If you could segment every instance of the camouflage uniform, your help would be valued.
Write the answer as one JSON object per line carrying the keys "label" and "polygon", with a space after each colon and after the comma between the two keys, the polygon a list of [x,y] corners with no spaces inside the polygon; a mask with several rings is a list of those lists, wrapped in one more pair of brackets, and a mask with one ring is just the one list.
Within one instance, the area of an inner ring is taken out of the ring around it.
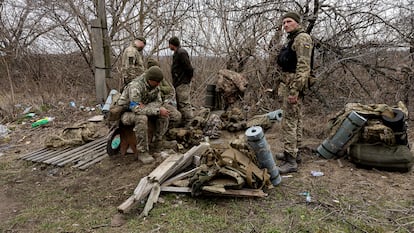
{"label": "camouflage uniform", "polygon": [[162,100],[163,104],[161,105],[169,111],[169,123],[162,129],[160,130],[162,131],[161,135],[164,135],[167,131],[169,126],[172,122],[174,126],[175,125],[178,124],[181,120],[182,116],[180,112],[177,109],[177,104],[176,102],[174,89],[170,83],[167,80],[163,79],[160,84],[160,88]]}
{"label": "camouflage uniform", "polygon": [[177,106],[178,110],[182,115],[183,120],[189,122],[194,117],[190,99],[191,83],[194,71],[190,61],[189,56],[186,50],[180,47],[179,46],[175,52],[174,51],[173,57],[173,61],[171,69],[173,84],[176,90],[176,94]]}
{"label": "camouflage uniform", "polygon": [[282,133],[284,136],[283,140],[284,146],[284,151],[290,154],[294,158],[296,158],[298,150],[302,140],[302,99],[298,97],[298,102],[295,104],[288,103],[288,96],[299,96],[305,87],[311,72],[311,55],[313,46],[311,37],[299,26],[297,29],[289,33],[288,39],[291,40],[293,39],[292,50],[296,52],[297,61],[296,70],[295,72],[282,72],[281,83],[279,87],[278,94],[283,97],[283,104]]}
{"label": "camouflage uniform", "polygon": [[130,112],[125,112],[121,117],[122,123],[126,125],[134,125],[134,130],[137,140],[137,149],[141,152],[149,152],[149,143],[151,140],[149,133],[155,131],[155,137],[162,137],[162,131],[168,123],[168,119],[160,116],[160,108],[162,104],[161,92],[159,86],[153,88],[148,84],[145,72],[142,76],[130,82],[126,87],[117,103],[119,106],[130,106],[130,102],[138,103],[138,106],[133,107]]}
{"label": "camouflage uniform", "polygon": [[121,70],[122,74],[122,78],[123,86],[125,86],[135,78],[140,76],[140,75],[144,73],[145,69],[143,58],[141,53],[135,45],[133,41],[125,50],[122,56],[122,66]]}

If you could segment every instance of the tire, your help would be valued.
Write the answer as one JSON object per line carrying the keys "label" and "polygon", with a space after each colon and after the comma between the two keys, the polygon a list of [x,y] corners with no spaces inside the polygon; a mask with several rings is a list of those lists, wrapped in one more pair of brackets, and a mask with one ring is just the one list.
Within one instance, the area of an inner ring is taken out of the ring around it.
{"label": "tire", "polygon": [[383,124],[389,127],[395,132],[403,132],[406,130],[405,123],[405,119],[404,114],[401,110],[397,109],[393,109],[394,115],[395,115],[394,118],[390,118],[386,116],[382,115]]}
{"label": "tire", "polygon": [[119,154],[120,150],[120,145],[117,146],[119,147],[114,148],[112,147],[112,143],[113,139],[117,136],[120,136],[120,129],[118,128],[116,128],[110,132],[107,141],[106,150],[109,156],[113,156]]}

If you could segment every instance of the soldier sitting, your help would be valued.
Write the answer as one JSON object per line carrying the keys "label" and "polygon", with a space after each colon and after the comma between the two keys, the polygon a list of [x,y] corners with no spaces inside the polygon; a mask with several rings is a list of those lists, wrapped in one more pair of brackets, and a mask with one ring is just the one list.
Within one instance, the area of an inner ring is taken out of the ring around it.
{"label": "soldier sitting", "polygon": [[169,112],[166,108],[162,107],[162,100],[159,85],[164,76],[160,68],[156,66],[150,68],[138,78],[136,78],[127,85],[116,105],[122,106],[130,110],[122,114],[121,119],[122,124],[134,126],[133,130],[137,140],[138,159],[145,164],[153,162],[154,158],[149,153],[149,143],[152,138],[152,132],[156,131],[154,137],[158,138],[162,138],[161,129],[165,127],[164,125],[168,123]]}

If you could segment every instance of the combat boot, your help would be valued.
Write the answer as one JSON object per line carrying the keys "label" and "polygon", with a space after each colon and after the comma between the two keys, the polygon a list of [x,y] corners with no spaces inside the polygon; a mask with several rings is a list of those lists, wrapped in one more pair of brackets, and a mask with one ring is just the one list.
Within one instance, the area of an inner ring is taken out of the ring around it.
{"label": "combat boot", "polygon": [[177,149],[177,144],[178,144],[176,140],[169,141],[165,140],[157,140],[153,142],[149,145],[150,147],[150,151],[159,152],[164,149]]}
{"label": "combat boot", "polygon": [[148,153],[150,152],[142,152],[138,154],[138,160],[142,162],[144,164],[149,164],[155,161],[155,159]]}
{"label": "combat boot", "polygon": [[284,174],[293,172],[297,172],[297,164],[296,160],[293,156],[286,152],[284,152],[285,156],[285,160],[284,161],[279,168],[279,172],[280,174]]}
{"label": "combat boot", "polygon": [[[277,160],[286,161],[286,158],[285,153],[277,153],[276,152],[275,157]],[[301,157],[301,153],[299,152],[297,153],[296,162],[298,164],[300,164],[302,160]]]}

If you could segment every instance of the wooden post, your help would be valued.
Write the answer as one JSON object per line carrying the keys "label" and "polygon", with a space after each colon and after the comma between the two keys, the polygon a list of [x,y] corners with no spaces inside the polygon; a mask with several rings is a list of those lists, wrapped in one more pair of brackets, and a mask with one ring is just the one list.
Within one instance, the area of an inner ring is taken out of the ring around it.
{"label": "wooden post", "polygon": [[111,55],[110,57],[111,52],[110,41],[108,33],[107,22],[106,11],[105,4],[105,0],[98,0],[97,5],[97,16],[101,23],[101,29],[103,44],[103,52],[105,64],[105,77],[107,78],[111,78]]}
{"label": "wooden post", "polygon": [[92,38],[91,37],[93,53],[95,68],[95,85],[96,89],[97,103],[103,104],[106,100],[107,92],[105,76],[106,71],[105,66],[105,61],[103,49],[103,39],[101,27],[101,21],[98,19],[91,20]]}

